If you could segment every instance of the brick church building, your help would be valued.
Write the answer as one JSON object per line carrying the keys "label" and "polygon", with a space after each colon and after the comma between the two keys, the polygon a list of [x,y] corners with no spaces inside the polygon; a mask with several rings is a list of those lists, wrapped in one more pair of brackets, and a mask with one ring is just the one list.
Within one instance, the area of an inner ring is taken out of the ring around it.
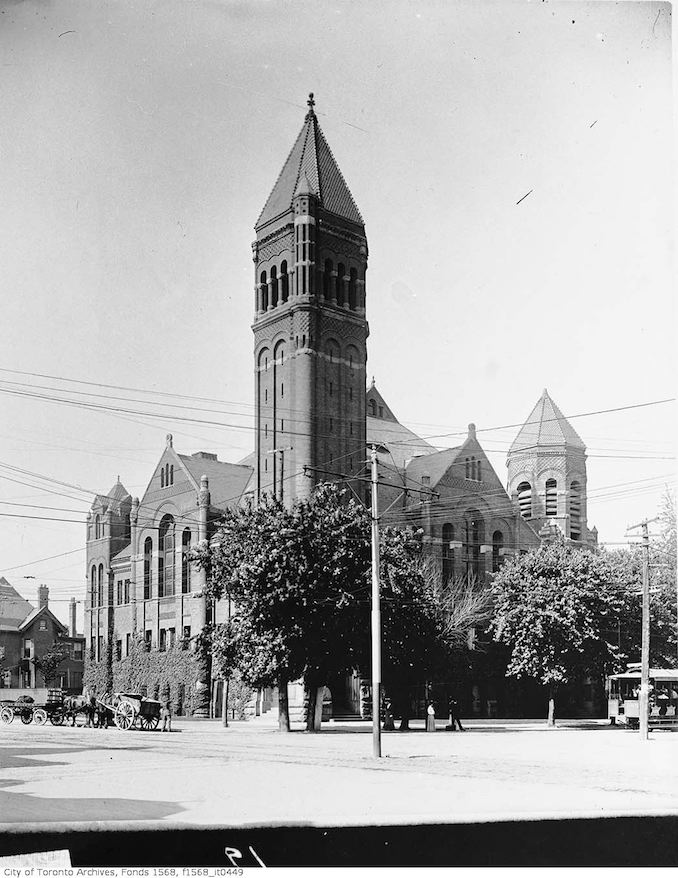
{"label": "brick church building", "polygon": [[[464,576],[485,584],[507,556],[529,549],[556,532],[580,545],[594,545],[598,535],[586,525],[586,447],[545,390],[509,449],[507,487],[483,451],[473,423],[460,446],[439,450],[401,424],[373,382],[367,387],[367,241],[363,219],[319,125],[312,96],[303,125],[255,225],[253,322],[254,352],[255,451],[238,464],[223,462],[207,451],[189,455],[176,452],[170,435],[142,499],[132,498],[118,479],[108,495],[96,497],[87,522],[86,682],[100,690],[133,688],[171,698],[177,711],[207,714],[214,684],[193,646],[206,621],[225,619],[226,607],[208,607],[202,593],[205,575],[187,560],[191,547],[213,535],[222,509],[271,492],[286,502],[308,495],[318,481],[363,475],[368,445],[376,445],[380,462],[389,467],[391,485],[380,487],[380,509],[390,507],[389,522],[422,528],[427,550],[439,559],[444,578]],[[331,697],[337,713],[360,712],[360,687],[355,679]],[[353,487],[364,494],[364,483],[355,481]]]}

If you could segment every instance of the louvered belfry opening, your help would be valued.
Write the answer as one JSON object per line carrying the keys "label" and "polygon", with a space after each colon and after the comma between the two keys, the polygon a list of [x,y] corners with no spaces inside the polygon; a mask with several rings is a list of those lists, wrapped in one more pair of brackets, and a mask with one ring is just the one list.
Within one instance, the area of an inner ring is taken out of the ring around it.
{"label": "louvered belfry opening", "polygon": [[548,479],[545,484],[545,511],[547,517],[553,517],[557,516],[557,481],[554,479]]}
{"label": "louvered belfry opening", "polygon": [[520,515],[524,518],[529,520],[532,516],[532,488],[529,482],[523,482],[518,485],[517,492]]}

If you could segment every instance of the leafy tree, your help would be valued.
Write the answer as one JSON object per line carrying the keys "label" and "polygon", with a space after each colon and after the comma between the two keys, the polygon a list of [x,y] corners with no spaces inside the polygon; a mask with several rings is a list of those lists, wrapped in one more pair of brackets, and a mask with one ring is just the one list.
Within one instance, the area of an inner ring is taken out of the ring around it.
{"label": "leafy tree", "polygon": [[[650,661],[652,667],[678,667],[676,619],[676,528],[675,505],[672,496],[668,493],[663,499],[659,525],[661,531],[650,542]],[[641,597],[644,550],[638,544],[630,549],[606,553],[616,581],[624,590],[624,602],[615,626],[607,634],[616,640],[621,650],[631,659],[639,662],[641,653],[642,623],[642,601]]]}
{"label": "leafy tree", "polygon": [[216,632],[220,665],[237,664],[245,682],[254,687],[278,686],[280,729],[289,730],[289,716],[286,695],[288,682],[303,677],[311,696],[309,717],[313,717],[322,686],[333,674],[347,671],[358,663],[364,610],[360,594],[365,575],[365,528],[358,507],[335,487],[321,487],[309,500],[298,501],[289,509],[276,499],[266,498],[257,506],[229,510],[225,515],[216,545],[204,547],[197,557],[207,571],[207,594],[214,599],[229,595],[236,608],[228,627]]}
{"label": "leafy tree", "polygon": [[612,566],[606,556],[567,546],[563,542],[542,546],[505,564],[496,575],[492,587],[494,610],[489,629],[496,641],[507,645],[511,651],[507,675],[532,677],[549,689],[548,725],[554,725],[556,693],[559,687],[586,674],[600,675],[621,667],[624,657],[618,645],[608,635],[626,606],[627,589],[616,580]]}
{"label": "leafy tree", "polygon": [[[245,682],[253,687],[278,686],[280,729],[290,730],[285,684],[302,676],[310,697],[306,728],[319,729],[322,687],[333,679],[356,669],[368,674],[370,665],[370,604],[371,560],[370,517],[364,507],[334,485],[319,486],[310,499],[297,501],[290,509],[270,497],[258,505],[226,512],[216,544],[200,549],[196,556],[207,572],[207,594],[216,599],[229,595],[236,610],[227,626],[217,626],[214,636],[219,666],[237,666]],[[414,678],[420,681],[445,651],[440,607],[419,566],[420,544],[409,533],[386,528],[382,533],[381,550],[383,656],[383,677],[391,687],[407,685]]]}
{"label": "leafy tree", "polygon": [[49,687],[52,682],[55,678],[57,669],[68,656],[69,652],[68,646],[55,641],[51,649],[47,652],[43,653],[41,657],[34,658],[34,664],[37,670],[41,671],[46,686]]}

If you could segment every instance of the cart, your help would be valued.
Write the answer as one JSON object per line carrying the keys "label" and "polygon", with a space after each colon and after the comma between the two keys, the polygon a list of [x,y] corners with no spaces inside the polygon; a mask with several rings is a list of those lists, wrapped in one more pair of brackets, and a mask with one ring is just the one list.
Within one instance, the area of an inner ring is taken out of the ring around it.
{"label": "cart", "polygon": [[15,701],[3,701],[0,707],[0,721],[6,724],[12,723],[17,716],[23,724],[29,724],[44,725],[49,719],[53,725],[61,725],[66,715],[64,708],[64,697],[62,689],[49,689],[48,693],[47,702],[43,704],[36,704],[31,696],[21,696]]}
{"label": "cart", "polygon": [[5,724],[9,724],[13,722],[15,717],[19,717],[22,723],[27,725],[31,723],[35,720],[36,724],[41,725],[47,721],[47,714],[44,708],[34,705],[34,699],[30,696],[21,696],[14,701],[5,701],[0,709],[0,721]]}
{"label": "cart", "polygon": [[111,703],[98,700],[107,709],[112,712],[114,721],[118,728],[125,731],[135,728],[150,731],[156,730],[159,724],[161,711],[161,702],[147,698],[137,693],[116,693]]}

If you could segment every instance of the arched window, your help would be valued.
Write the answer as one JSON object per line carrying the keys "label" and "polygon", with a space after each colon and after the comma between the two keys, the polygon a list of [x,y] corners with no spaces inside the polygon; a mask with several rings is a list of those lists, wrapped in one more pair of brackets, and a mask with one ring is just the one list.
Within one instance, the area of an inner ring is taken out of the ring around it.
{"label": "arched window", "polygon": [[532,489],[530,483],[526,482],[521,482],[517,488],[517,497],[521,516],[526,519],[530,519],[532,516]]}
{"label": "arched window", "polygon": [[262,310],[265,311],[268,309],[268,294],[267,275],[265,271],[263,271],[260,276],[261,292],[261,298]]}
{"label": "arched window", "polygon": [[99,606],[103,606],[108,604],[108,600],[104,604],[104,569],[103,564],[100,564],[98,570],[98,600]]}
{"label": "arched window", "polygon": [[483,572],[480,552],[480,548],[484,537],[484,524],[482,519],[478,510],[470,510],[465,514],[464,527],[464,542],[467,578],[470,580],[472,577],[480,581]]}
{"label": "arched window", "polygon": [[454,578],[454,552],[450,544],[454,539],[454,528],[452,524],[447,523],[442,526],[442,577],[444,586]]}
{"label": "arched window", "polygon": [[339,263],[337,268],[336,287],[336,298],[338,307],[342,307],[344,303],[344,283],[345,267],[343,263]]}
{"label": "arched window", "polygon": [[274,265],[271,269],[271,307],[275,308],[278,304],[278,284],[277,269]]}
{"label": "arched window", "polygon": [[170,465],[170,485],[173,485],[174,481],[174,469],[173,465]]}
{"label": "arched window", "polygon": [[102,537],[102,533],[101,518],[99,514],[95,514],[95,525],[94,529],[95,535],[95,539],[99,539]]}
{"label": "arched window", "polygon": [[482,480],[481,469],[481,462],[479,459],[477,462],[477,480],[480,481]]}
{"label": "arched window", "polygon": [[503,533],[499,530],[495,530],[493,534],[492,543],[492,572],[498,572],[501,562],[501,556],[500,552],[503,547]]}
{"label": "arched window", "polygon": [[165,488],[165,471],[164,467],[162,468],[161,469],[160,477],[161,483],[161,488]]}
{"label": "arched window", "polygon": [[165,515],[161,521],[159,531],[158,558],[158,597],[174,595],[174,518],[170,515]]}
{"label": "arched window", "polygon": [[471,478],[471,474],[470,459],[466,457],[465,462],[465,476],[466,480]]}
{"label": "arched window", "polygon": [[470,466],[471,472],[471,478],[472,480],[476,480],[476,462],[474,457],[472,455],[471,460]]}
{"label": "arched window", "polygon": [[144,572],[143,576],[144,590],[144,599],[146,600],[151,598],[152,594],[152,587],[151,583],[152,575],[152,540],[149,536],[144,543]]}
{"label": "arched window", "polygon": [[579,481],[572,481],[570,488],[570,538],[573,540],[581,540],[581,487]]}
{"label": "arched window", "polygon": [[96,566],[93,566],[91,570],[91,606],[96,608],[97,604],[97,587],[96,570]]}
{"label": "arched window", "polygon": [[189,528],[185,528],[182,534],[182,563],[181,580],[182,594],[189,593],[191,589],[189,556],[191,540],[191,532]]}
{"label": "arched window", "polygon": [[287,261],[282,261],[280,269],[280,275],[281,295],[282,303],[286,303],[289,298],[289,283],[288,266]]}
{"label": "arched window", "polygon": [[375,417],[377,416],[377,405],[375,400],[371,399],[369,404],[370,408],[370,416]]}
{"label": "arched window", "polygon": [[557,516],[557,481],[554,479],[548,479],[545,483],[545,510],[546,516]]}
{"label": "arched window", "polygon": [[350,272],[348,288],[348,302],[350,310],[356,310],[357,304],[357,274],[356,269],[352,268]]}
{"label": "arched window", "polygon": [[332,279],[333,263],[331,259],[326,259],[324,264],[323,281],[323,294],[325,299],[328,300],[331,298],[331,283]]}

